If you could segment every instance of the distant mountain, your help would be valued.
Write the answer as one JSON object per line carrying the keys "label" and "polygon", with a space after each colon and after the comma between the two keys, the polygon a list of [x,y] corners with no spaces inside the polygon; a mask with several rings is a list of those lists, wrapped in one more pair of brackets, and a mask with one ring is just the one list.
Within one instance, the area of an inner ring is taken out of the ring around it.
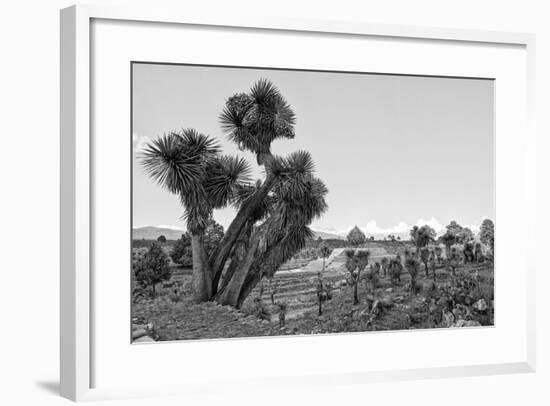
{"label": "distant mountain", "polygon": [[[174,228],[167,228],[160,226],[144,226],[142,227],[133,228],[132,237],[135,240],[139,240],[143,239],[148,240],[156,240],[159,236],[163,235],[169,240],[178,240],[185,231],[180,229]],[[345,236],[340,235],[335,233],[313,230],[315,236],[314,239],[320,237],[323,239],[345,239]]]}
{"label": "distant mountain", "polygon": [[142,227],[134,228],[132,232],[132,239],[137,240],[145,239],[148,240],[156,240],[159,236],[163,235],[169,240],[175,240],[179,239],[184,232],[184,230],[172,228],[167,228],[151,226],[146,226]]}
{"label": "distant mountain", "polygon": [[[160,235],[164,235],[169,240],[178,240],[185,231],[181,229],[158,226],[144,226],[144,227],[133,228],[133,240],[139,240],[143,239],[148,240],[156,240]],[[318,239],[320,236],[323,240],[330,239],[346,240],[346,234],[339,234],[332,232],[313,230],[314,234],[314,239]],[[381,234],[372,234],[378,241],[378,239],[382,240],[387,235]],[[407,233],[400,236],[403,239],[408,239]],[[371,233],[366,236],[369,237]]]}
{"label": "distant mountain", "polygon": [[314,233],[315,234],[314,239],[318,239],[320,236],[323,240],[328,239],[337,239],[342,240],[346,237],[335,233],[326,232],[314,230],[312,230]]}

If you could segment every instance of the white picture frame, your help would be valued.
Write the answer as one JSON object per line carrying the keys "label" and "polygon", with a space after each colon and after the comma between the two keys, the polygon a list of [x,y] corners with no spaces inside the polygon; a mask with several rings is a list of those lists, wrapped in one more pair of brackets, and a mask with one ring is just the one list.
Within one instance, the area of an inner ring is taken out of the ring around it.
{"label": "white picture frame", "polygon": [[[532,208],[526,213],[529,233],[525,238],[534,242],[535,206],[535,178],[534,88],[535,84],[534,65],[535,36],[530,34],[374,24],[351,22],[283,19],[279,18],[230,18],[222,16],[188,16],[184,7],[168,11],[151,7],[122,9],[101,6],[77,5],[61,11],[61,211],[60,313],[61,395],[76,401],[100,398],[152,394],[155,390],[143,392],[112,388],[94,388],[94,379],[90,372],[95,361],[91,337],[94,327],[91,300],[94,280],[92,276],[93,242],[91,235],[94,227],[91,203],[94,191],[91,167],[91,54],[91,26],[93,20],[113,20],[130,22],[168,23],[209,27],[238,27],[253,30],[270,30],[283,31],[289,34],[303,32],[324,35],[340,34],[360,36],[421,39],[466,44],[476,43],[517,45],[526,48],[526,98],[527,118],[523,132],[523,141],[526,147],[525,189],[526,207]],[[413,368],[381,371],[349,372],[345,374],[303,375],[298,384],[361,383],[370,381],[528,372],[535,370],[535,258],[531,253],[524,264],[526,276],[526,291],[525,358],[517,362],[510,362],[430,368]],[[191,390],[183,384],[170,389],[171,393],[185,394]],[[290,380],[267,380],[262,383],[268,387],[279,384],[290,384]],[[197,384],[193,391],[204,391],[208,386]],[[159,387],[157,393],[165,393],[168,389]]]}

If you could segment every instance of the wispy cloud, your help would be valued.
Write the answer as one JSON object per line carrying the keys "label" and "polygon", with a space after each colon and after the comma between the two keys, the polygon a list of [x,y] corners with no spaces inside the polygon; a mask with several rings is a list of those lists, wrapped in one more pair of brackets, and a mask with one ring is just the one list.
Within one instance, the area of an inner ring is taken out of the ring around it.
{"label": "wispy cloud", "polygon": [[436,219],[432,216],[431,219],[427,220],[423,219],[422,218],[417,221],[415,225],[419,227],[424,226],[422,225],[427,225],[434,229],[438,234],[445,230],[446,229],[445,225],[442,224]]}
{"label": "wispy cloud", "polygon": [[[412,224],[402,221],[392,226],[385,227],[379,226],[375,220],[371,220],[365,225],[356,224],[367,235],[381,235],[385,236],[391,234],[406,237],[409,235],[411,228],[415,225],[420,227],[424,225],[427,225],[431,227],[436,231],[438,235],[444,233],[446,229],[446,225],[442,223],[432,216],[430,219],[425,219],[421,218]],[[355,225],[350,225],[345,229],[338,230],[334,227],[323,228],[312,226],[314,230],[342,235],[346,235]],[[464,224],[457,220],[457,222],[463,226],[471,229],[475,233],[479,233],[480,225],[472,225]],[[488,217],[484,217],[478,222],[481,224],[482,220]]]}
{"label": "wispy cloud", "polygon": [[180,226],[170,225],[166,225],[162,224],[164,225],[159,225],[155,226],[158,228],[162,228],[174,230],[179,231],[183,231],[183,228],[179,227]]}
{"label": "wispy cloud", "polygon": [[401,222],[394,226],[386,228],[378,226],[375,220],[370,220],[367,224],[364,231],[365,231],[369,234],[400,234],[407,233],[410,229],[406,222]]}
{"label": "wispy cloud", "polygon": [[146,145],[150,140],[150,138],[138,134],[134,132],[132,135],[133,144],[133,148],[136,153],[137,153],[141,152]]}

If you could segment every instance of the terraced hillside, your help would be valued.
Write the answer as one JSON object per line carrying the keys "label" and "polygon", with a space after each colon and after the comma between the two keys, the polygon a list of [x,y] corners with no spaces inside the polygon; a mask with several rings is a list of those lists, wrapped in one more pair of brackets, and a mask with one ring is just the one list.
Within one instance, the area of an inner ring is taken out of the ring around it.
{"label": "terraced hillside", "polygon": [[[323,259],[301,260],[300,267],[292,268],[290,267],[298,262],[289,262],[277,272],[268,286],[257,286],[246,301],[245,306],[249,304],[262,293],[261,300],[271,303],[271,287],[276,286],[274,297],[274,302],[284,302],[287,306],[287,319],[294,319],[317,307],[317,293],[316,289],[318,273],[322,272],[323,281],[333,286],[332,295],[338,295],[347,283],[348,272],[345,267],[346,257],[344,248],[334,249],[330,257],[325,260],[325,267],[323,271]],[[382,244],[372,243],[366,247],[358,249],[370,250],[370,263],[378,261],[385,257],[392,257]],[[278,316],[274,313],[273,320]]]}

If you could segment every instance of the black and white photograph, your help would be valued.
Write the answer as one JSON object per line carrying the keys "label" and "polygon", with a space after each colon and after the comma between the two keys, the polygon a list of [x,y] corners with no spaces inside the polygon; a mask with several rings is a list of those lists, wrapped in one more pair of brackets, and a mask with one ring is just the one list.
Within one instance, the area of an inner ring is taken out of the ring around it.
{"label": "black and white photograph", "polygon": [[493,326],[496,309],[494,294],[495,162],[494,79],[473,77],[444,77],[388,74],[132,62],[131,69],[131,215],[132,219],[131,270],[132,343],[144,342],[453,328],[485,328]]}
{"label": "black and white photograph", "polygon": [[3,2],[1,84],[3,144],[2,167],[3,280],[0,404],[52,406],[93,402],[93,406],[294,406],[397,405],[401,406],[548,405],[550,374],[550,307],[548,259],[550,220],[550,114],[550,29],[546,1],[382,1],[245,0],[91,0]]}

